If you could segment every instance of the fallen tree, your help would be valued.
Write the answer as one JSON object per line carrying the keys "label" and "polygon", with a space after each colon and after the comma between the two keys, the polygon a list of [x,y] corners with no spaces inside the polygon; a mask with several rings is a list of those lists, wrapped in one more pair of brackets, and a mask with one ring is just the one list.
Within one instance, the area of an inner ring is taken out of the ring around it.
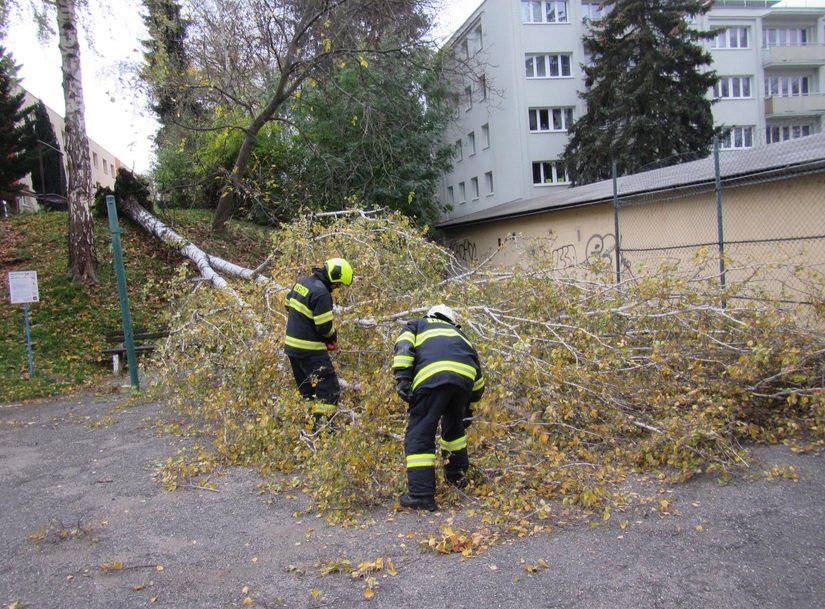
{"label": "fallen tree", "polygon": [[[799,449],[820,447],[825,439],[825,339],[820,331],[822,305],[806,310],[807,326],[798,312],[771,302],[738,299],[742,284],[720,292],[710,261],[690,278],[663,271],[615,285],[608,269],[589,267],[561,274],[546,271],[540,246],[521,272],[500,272],[487,265],[464,270],[447,249],[429,240],[403,216],[354,214],[319,217],[308,216],[277,231],[268,280],[234,282],[232,290],[192,290],[188,283],[179,284],[173,323],[176,329],[162,353],[164,367],[155,390],[209,431],[215,442],[211,448],[200,447],[191,459],[170,460],[160,474],[171,489],[186,477],[190,483],[220,462],[259,467],[263,474],[296,473],[295,483],[314,495],[316,508],[338,519],[373,505],[389,505],[404,483],[402,443],[407,407],[395,395],[391,371],[392,345],[404,321],[440,301],[455,308],[482,356],[488,391],[469,431],[472,466],[470,493],[485,521],[522,533],[538,530],[559,503],[604,511],[631,501],[617,486],[635,472],[657,472],[674,481],[709,472],[723,477],[749,463],[748,442],[795,442]],[[319,261],[337,255],[348,257],[355,269],[355,283],[337,295],[340,350],[335,356],[340,375],[348,381],[340,406],[335,435],[313,434],[282,352],[284,322],[283,289]],[[274,477],[266,488],[277,493],[291,483]],[[449,505],[454,494],[440,484],[441,502]],[[246,318],[249,308],[264,331],[257,330]]]}

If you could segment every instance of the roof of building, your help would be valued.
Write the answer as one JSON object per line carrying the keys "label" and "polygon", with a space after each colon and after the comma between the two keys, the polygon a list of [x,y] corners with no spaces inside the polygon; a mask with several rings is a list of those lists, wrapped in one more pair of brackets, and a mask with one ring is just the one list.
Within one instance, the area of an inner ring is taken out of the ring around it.
{"label": "roof of building", "polygon": [[[727,183],[748,178],[754,179],[763,174],[791,174],[825,168],[825,133],[744,150],[722,150],[720,156],[720,180]],[[566,188],[555,188],[545,196],[513,201],[440,222],[436,226],[443,229],[497,221],[574,207],[597,204],[613,200],[613,180],[609,179],[581,186]],[[714,157],[711,155],[703,159],[621,177],[617,179],[617,195],[622,198],[640,196],[652,193],[714,184],[716,178]]]}

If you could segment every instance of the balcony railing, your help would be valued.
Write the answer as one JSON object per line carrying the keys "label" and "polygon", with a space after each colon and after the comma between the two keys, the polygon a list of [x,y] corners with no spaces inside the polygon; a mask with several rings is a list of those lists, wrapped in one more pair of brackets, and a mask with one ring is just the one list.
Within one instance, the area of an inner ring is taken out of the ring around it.
{"label": "balcony railing", "polygon": [[802,96],[774,97],[765,98],[765,114],[766,118],[781,116],[800,116],[825,114],[825,95],[819,94],[811,94]]}
{"label": "balcony railing", "polygon": [[825,65],[825,45],[819,44],[805,44],[807,45],[787,46],[777,46],[766,48],[762,50],[762,63],[765,68],[780,66],[793,66],[797,67]]}

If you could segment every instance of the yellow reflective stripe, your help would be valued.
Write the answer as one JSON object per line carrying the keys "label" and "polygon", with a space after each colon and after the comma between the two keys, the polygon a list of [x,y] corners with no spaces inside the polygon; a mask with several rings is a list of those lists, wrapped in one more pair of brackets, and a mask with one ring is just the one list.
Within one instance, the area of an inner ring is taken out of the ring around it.
{"label": "yellow reflective stripe", "polygon": [[440,439],[440,445],[443,450],[450,452],[454,452],[458,451],[467,447],[467,440],[466,436],[464,436],[452,441],[445,441],[444,439]]}
{"label": "yellow reflective stripe", "polygon": [[453,328],[449,327],[440,328],[440,327],[427,330],[417,335],[414,346],[417,347],[424,343],[427,340],[431,338],[443,336],[452,337],[459,337],[469,345],[471,344],[466,338]]}
{"label": "yellow reflective stripe", "polygon": [[298,300],[294,298],[290,298],[287,303],[288,306],[293,309],[307,317],[313,320],[313,314],[311,310],[305,305]]}
{"label": "yellow reflective stripe", "polygon": [[414,362],[414,356],[399,355],[395,355],[393,359],[393,368],[407,368],[412,366]]}
{"label": "yellow reflective stripe", "polygon": [[396,339],[395,344],[398,344],[399,342],[406,341],[413,343],[415,338],[414,334],[409,331],[405,331]]}
{"label": "yellow reflective stripe", "polygon": [[421,369],[415,377],[411,388],[415,389],[419,384],[435,374],[442,372],[453,372],[468,378],[474,381],[476,374],[476,368],[459,362],[445,360],[432,363]]}
{"label": "yellow reflective stripe", "polygon": [[483,377],[481,377],[477,380],[476,380],[473,386],[473,391],[476,391],[481,389],[485,386],[485,382]]}
{"label": "yellow reflective stripe", "polygon": [[423,453],[421,454],[414,454],[406,456],[407,468],[422,467],[430,467],[434,466],[435,460],[435,453]]}
{"label": "yellow reflective stripe", "polygon": [[329,312],[322,314],[318,316],[314,317],[315,325],[321,325],[333,321],[333,312],[329,310]]}
{"label": "yellow reflective stripe", "polygon": [[285,345],[306,350],[326,350],[326,344],[318,341],[309,341],[287,336],[285,338]]}
{"label": "yellow reflective stripe", "polygon": [[332,404],[321,402],[315,402],[310,410],[314,414],[321,414],[329,416],[335,414],[336,406]]}

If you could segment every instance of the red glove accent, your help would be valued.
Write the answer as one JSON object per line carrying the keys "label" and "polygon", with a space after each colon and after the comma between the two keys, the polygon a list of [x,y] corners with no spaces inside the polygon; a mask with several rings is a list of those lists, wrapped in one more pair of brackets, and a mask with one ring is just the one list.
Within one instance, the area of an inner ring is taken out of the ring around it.
{"label": "red glove accent", "polygon": [[336,351],[337,349],[337,342],[329,342],[327,343],[326,344],[326,349],[329,351]]}

